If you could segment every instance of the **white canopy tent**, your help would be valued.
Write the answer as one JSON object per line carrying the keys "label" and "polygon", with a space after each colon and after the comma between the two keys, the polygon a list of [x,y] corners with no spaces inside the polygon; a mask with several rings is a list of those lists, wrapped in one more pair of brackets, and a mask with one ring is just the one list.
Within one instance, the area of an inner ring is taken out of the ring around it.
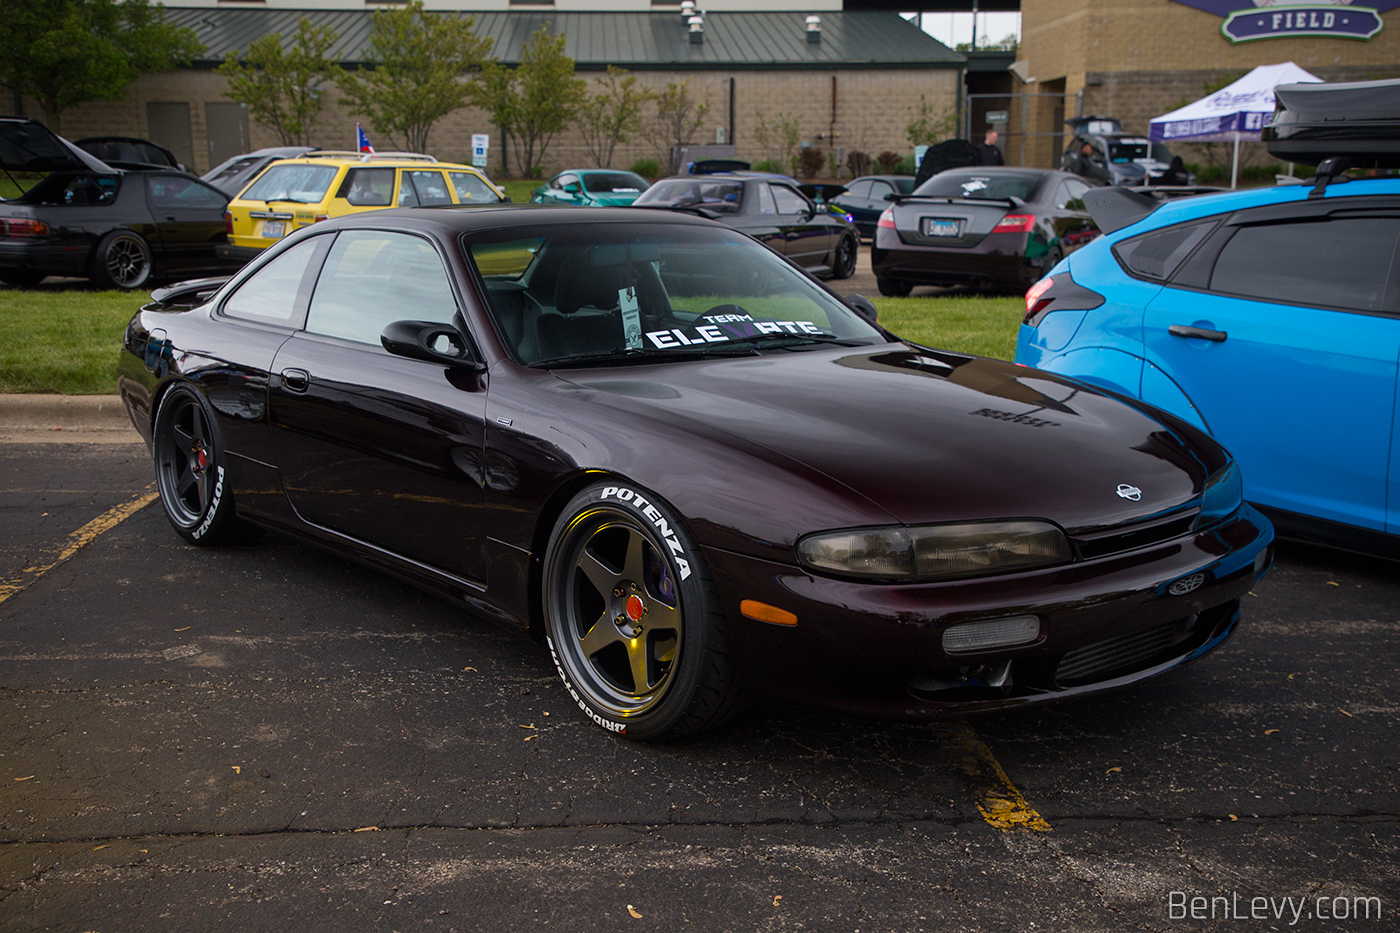
{"label": "white canopy tent", "polygon": [[1240,140],[1259,141],[1261,130],[1275,109],[1274,88],[1280,84],[1321,83],[1320,79],[1290,61],[1279,64],[1258,66],[1238,80],[1206,97],[1150,121],[1150,138],[1166,142],[1234,142],[1231,187],[1237,187],[1239,161]]}

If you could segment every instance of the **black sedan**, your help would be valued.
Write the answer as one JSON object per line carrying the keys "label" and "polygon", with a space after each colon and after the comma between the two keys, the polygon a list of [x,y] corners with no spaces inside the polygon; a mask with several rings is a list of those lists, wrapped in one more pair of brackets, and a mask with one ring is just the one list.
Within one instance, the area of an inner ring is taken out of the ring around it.
{"label": "black sedan", "polygon": [[794,186],[780,176],[739,174],[717,174],[668,178],[656,182],[636,199],[634,207],[688,210],[719,221],[747,233],[817,276],[841,279],[850,277],[855,271],[859,246],[859,233],[847,219],[820,209]]}
{"label": "black sedan", "polygon": [[878,221],[872,252],[872,266],[881,295],[906,297],[915,286],[966,286],[989,291],[1024,292],[1063,257],[1099,234],[1083,203],[1082,194],[1094,185],[1072,174],[1033,168],[980,167],[947,170],[934,176],[906,196],[897,196]]}
{"label": "black sedan", "polygon": [[845,191],[831,199],[830,203],[847,212],[863,237],[874,237],[878,219],[890,205],[891,196],[911,194],[914,186],[914,176],[904,175],[875,175],[856,178],[847,186]]}
{"label": "black sedan", "polygon": [[867,302],[841,299],[748,236],[694,215],[626,209],[497,207],[378,211],[344,217],[293,232],[230,280],[167,288],[128,325],[118,383],[131,419],[150,444],[160,499],[176,532],[194,545],[246,540],[263,527],[293,534],[430,589],[487,618],[541,636],[581,712],[606,730],[642,739],[688,734],[724,721],[751,695],[794,697],[844,711],[912,719],[1012,707],[1121,687],[1193,661],[1222,644],[1238,624],[1241,598],[1270,564],[1272,527],[1241,499],[1238,471],[1220,445],[1184,422],[1047,373],[906,343],[872,323]]}
{"label": "black sedan", "polygon": [[0,117],[0,281],[15,286],[32,286],[50,275],[85,277],[103,288],[138,289],[154,276],[186,276],[234,271],[242,262],[217,258],[214,247],[226,241],[226,194],[179,170],[125,171],[115,169],[58,137],[33,120]]}

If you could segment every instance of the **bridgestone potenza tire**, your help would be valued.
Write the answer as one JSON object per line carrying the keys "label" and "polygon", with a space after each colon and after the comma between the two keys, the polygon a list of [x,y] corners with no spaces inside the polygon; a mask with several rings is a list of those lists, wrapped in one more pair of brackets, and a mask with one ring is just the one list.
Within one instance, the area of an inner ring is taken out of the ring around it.
{"label": "bridgestone potenza tire", "polygon": [[855,272],[857,264],[859,247],[859,238],[853,235],[843,235],[834,251],[833,278],[838,280],[850,278]]}
{"label": "bridgestone potenza tire", "polygon": [[607,730],[631,738],[652,740],[679,737],[719,725],[741,709],[742,691],[713,580],[697,544],[673,510],[649,491],[621,480],[593,484],[574,497],[563,510],[547,545],[542,583],[546,635],[553,660],[567,690],[588,717]]}
{"label": "bridgestone potenza tire", "polygon": [[235,516],[233,497],[226,481],[226,458],[212,414],[200,394],[189,386],[179,385],[166,392],[159,403],[153,429],[153,455],[159,496],[167,516],[177,533],[193,544],[209,546],[247,542],[257,537],[261,532]]}
{"label": "bridgestone potenza tire", "polygon": [[94,284],[110,289],[134,290],[149,282],[153,268],[151,248],[144,238],[134,232],[122,230],[111,232],[102,238],[93,255],[90,279]]}

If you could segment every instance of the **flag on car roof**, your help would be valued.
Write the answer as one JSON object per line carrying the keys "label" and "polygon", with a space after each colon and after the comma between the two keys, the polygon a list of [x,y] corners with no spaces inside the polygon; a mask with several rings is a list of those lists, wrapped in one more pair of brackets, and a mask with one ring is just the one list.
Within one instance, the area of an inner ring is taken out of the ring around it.
{"label": "flag on car roof", "polygon": [[359,123],[356,124],[357,146],[357,151],[364,153],[374,154],[375,150],[369,141],[367,136]]}

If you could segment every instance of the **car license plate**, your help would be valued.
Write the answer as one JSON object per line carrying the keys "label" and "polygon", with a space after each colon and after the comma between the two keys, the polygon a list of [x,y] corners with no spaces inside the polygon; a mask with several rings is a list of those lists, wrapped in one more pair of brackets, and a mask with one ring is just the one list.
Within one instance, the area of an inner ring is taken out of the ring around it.
{"label": "car license plate", "polygon": [[956,237],[960,236],[961,221],[957,219],[924,218],[924,227],[923,234],[928,237]]}
{"label": "car license plate", "polygon": [[262,236],[266,238],[279,239],[285,235],[285,221],[277,220],[279,221],[264,221],[262,229]]}

